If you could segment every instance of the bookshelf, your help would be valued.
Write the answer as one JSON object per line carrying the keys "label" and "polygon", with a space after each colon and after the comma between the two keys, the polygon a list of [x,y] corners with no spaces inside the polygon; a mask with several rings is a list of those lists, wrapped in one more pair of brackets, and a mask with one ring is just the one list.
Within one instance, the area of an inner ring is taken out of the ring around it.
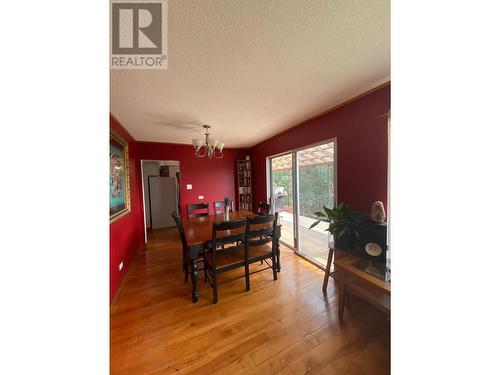
{"label": "bookshelf", "polygon": [[237,160],[238,184],[238,194],[239,210],[245,210],[252,211],[252,192],[251,169],[251,162],[248,156],[246,160]]}

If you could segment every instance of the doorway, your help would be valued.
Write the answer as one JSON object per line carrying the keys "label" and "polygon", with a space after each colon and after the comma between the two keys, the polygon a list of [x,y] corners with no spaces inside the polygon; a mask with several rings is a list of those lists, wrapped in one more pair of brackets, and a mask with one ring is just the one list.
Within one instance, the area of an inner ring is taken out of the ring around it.
{"label": "doorway", "polygon": [[323,205],[330,208],[336,205],[336,140],[332,139],[274,156],[268,158],[268,198],[271,198],[275,211],[279,212],[279,216],[282,227],[282,236],[280,241],[285,245],[293,249],[299,255],[321,267],[325,266],[328,254],[328,235],[326,223],[321,223],[312,229],[308,229],[316,220],[315,212],[323,211]]}
{"label": "doorway", "polygon": [[175,226],[175,223],[171,216],[172,212],[180,213],[180,165],[179,161],[167,160],[141,160],[141,167],[144,215],[145,240],[146,244],[151,235],[152,231]]}

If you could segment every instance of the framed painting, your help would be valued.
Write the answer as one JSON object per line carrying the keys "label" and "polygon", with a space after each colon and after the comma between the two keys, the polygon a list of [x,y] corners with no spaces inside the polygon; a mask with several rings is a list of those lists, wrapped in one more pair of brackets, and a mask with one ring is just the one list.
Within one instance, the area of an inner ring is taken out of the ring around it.
{"label": "framed painting", "polygon": [[128,148],[127,142],[112,132],[110,134],[110,140],[109,159],[110,163],[109,182],[109,192],[110,196],[109,200],[110,208],[110,222],[115,221],[130,212],[130,190],[129,171]]}

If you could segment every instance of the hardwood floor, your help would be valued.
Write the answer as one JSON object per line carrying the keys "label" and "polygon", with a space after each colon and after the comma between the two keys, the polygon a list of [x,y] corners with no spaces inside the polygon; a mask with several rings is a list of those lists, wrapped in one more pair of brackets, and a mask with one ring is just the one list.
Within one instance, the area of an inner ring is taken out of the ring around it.
{"label": "hardwood floor", "polygon": [[[175,228],[154,231],[146,250],[139,252],[129,269],[120,292],[111,307],[110,334],[111,374],[288,374],[389,374],[389,324],[387,316],[352,295],[350,306],[344,313],[344,323],[338,323],[334,280],[330,281],[327,296],[322,293],[323,272],[299,257],[284,246],[281,247],[282,270],[274,282],[270,270],[251,275],[251,290],[246,293],[244,278],[219,287],[219,304],[213,305],[211,287],[203,282],[203,272],[200,272],[200,298],[197,304],[191,303],[191,282],[185,283],[181,269],[181,244]],[[222,275],[225,280],[243,274],[243,270],[237,270]]]}

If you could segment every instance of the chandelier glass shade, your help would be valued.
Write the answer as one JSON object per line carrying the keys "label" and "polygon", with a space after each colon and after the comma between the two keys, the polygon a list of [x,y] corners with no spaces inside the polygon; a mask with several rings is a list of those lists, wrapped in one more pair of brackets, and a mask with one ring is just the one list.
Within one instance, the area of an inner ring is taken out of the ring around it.
{"label": "chandelier glass shade", "polygon": [[197,139],[192,139],[192,143],[195,149],[195,155],[201,158],[207,156],[211,159],[212,158],[219,159],[223,157],[223,150],[225,143],[221,142],[218,140],[210,138],[209,132],[210,126],[208,125],[202,125],[205,129],[205,141]]}

